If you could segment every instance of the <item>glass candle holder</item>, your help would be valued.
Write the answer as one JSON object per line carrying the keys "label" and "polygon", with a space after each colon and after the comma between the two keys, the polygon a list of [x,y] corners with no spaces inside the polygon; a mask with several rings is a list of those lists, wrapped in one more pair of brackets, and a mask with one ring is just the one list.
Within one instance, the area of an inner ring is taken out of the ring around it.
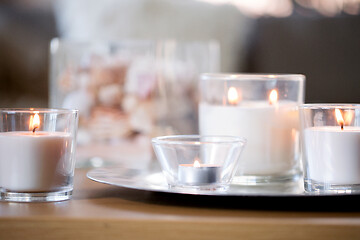
{"label": "glass candle holder", "polygon": [[189,190],[198,190],[223,191],[227,190],[240,161],[240,155],[245,145],[246,141],[244,138],[227,136],[209,136],[187,135],[179,135],[177,136],[165,136],[152,139],[152,143],[156,156],[159,161],[166,179],[170,187],[181,188]]}
{"label": "glass candle holder", "polygon": [[78,110],[54,109],[34,109],[0,109],[0,194],[1,200],[10,201],[26,202],[41,201],[57,201],[66,200],[70,198],[72,194],[75,158],[74,157],[76,146],[76,138],[78,119]]}
{"label": "glass candle holder", "polygon": [[199,130],[201,135],[232,135],[241,136],[247,139],[247,146],[243,154],[243,160],[233,182],[240,184],[251,185],[272,183],[289,181],[297,179],[300,174],[299,165],[299,136],[298,105],[303,103],[305,75],[291,74],[202,74],[200,81],[200,88],[201,96],[199,108]]}
{"label": "glass candle holder", "polygon": [[322,193],[322,192],[345,193],[360,192],[360,105],[348,104],[305,104],[300,108],[302,128],[302,143],[304,170],[304,187],[306,191]]}

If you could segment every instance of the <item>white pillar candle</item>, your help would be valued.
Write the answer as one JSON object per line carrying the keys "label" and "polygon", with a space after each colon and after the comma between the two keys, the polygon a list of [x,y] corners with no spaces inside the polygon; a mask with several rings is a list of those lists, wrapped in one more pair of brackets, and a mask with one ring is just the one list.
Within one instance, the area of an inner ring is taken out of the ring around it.
{"label": "white pillar candle", "polygon": [[201,164],[197,161],[196,160],[194,164],[180,164],[178,170],[178,180],[180,184],[189,185],[205,185],[209,184],[218,183],[220,182],[220,166],[208,164]]}
{"label": "white pillar candle", "polygon": [[342,130],[340,126],[321,126],[319,127],[312,127],[304,130],[304,141],[308,167],[308,178],[321,183],[338,184],[360,184],[360,127],[345,126]]}
{"label": "white pillar candle", "polygon": [[249,101],[247,102],[242,102],[238,105],[210,105],[206,103],[201,103],[199,107],[199,126],[201,135],[227,135],[240,136],[247,139],[247,145],[242,154],[243,163],[239,169],[239,174],[256,175],[261,175],[280,174],[288,171],[294,168],[297,163],[298,133],[298,117],[297,104],[294,102],[284,101],[280,101],[272,105],[265,101]]}
{"label": "white pillar candle", "polygon": [[57,132],[23,132],[17,131],[15,132],[4,132],[0,133],[0,187],[9,190],[17,192],[36,192],[53,191],[65,184],[67,185],[69,180],[71,165],[70,159],[72,138],[69,134]]}

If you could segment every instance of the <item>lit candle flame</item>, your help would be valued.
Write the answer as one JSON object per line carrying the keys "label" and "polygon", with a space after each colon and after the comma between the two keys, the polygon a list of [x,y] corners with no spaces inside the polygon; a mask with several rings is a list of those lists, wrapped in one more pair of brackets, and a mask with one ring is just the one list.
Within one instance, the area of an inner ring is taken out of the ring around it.
{"label": "lit candle flame", "polygon": [[276,104],[278,100],[278,94],[277,90],[274,89],[270,92],[269,97],[269,101],[270,105]]}
{"label": "lit candle flame", "polygon": [[341,130],[343,130],[344,125],[344,121],[341,111],[339,109],[335,109],[335,113],[338,124],[341,126]]}
{"label": "lit candle flame", "polygon": [[200,163],[199,160],[195,160],[194,163],[194,167],[198,167],[196,168],[200,167]]}
{"label": "lit candle flame", "polygon": [[30,117],[29,129],[33,131],[34,134],[35,132],[35,131],[38,127],[39,129],[40,123],[40,118],[38,112],[33,112],[36,114]]}
{"label": "lit candle flame", "polygon": [[237,89],[234,87],[230,87],[228,91],[228,101],[230,104],[235,105],[239,102],[239,95]]}

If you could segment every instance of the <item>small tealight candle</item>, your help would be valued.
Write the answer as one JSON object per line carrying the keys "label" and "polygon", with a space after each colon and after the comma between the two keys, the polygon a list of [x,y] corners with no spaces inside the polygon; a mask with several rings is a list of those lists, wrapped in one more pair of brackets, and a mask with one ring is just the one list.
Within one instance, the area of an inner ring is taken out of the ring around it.
{"label": "small tealight candle", "polygon": [[204,185],[216,183],[220,181],[220,166],[216,165],[206,164],[200,164],[199,160],[195,159],[194,164],[180,164],[178,170],[178,179],[180,184],[189,185]]}
{"label": "small tealight candle", "polygon": [[152,144],[156,155],[158,159],[165,178],[168,184],[169,188],[173,188],[184,189],[192,191],[226,191],[229,187],[233,177],[240,163],[240,156],[242,151],[245,146],[246,142],[245,138],[230,136],[215,136],[193,135],[177,135],[173,136],[161,136],[152,139]]}

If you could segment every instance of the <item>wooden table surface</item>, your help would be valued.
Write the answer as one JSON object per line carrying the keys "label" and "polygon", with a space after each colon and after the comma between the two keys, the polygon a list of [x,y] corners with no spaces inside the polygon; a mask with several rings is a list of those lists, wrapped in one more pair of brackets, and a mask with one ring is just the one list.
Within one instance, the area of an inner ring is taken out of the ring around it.
{"label": "wooden table surface", "polygon": [[336,239],[360,239],[360,198],[356,196],[343,197],[295,198],[214,197],[202,196],[193,196],[150,192],[120,188],[94,182],[86,178],[86,170],[76,170],[75,185],[73,200],[53,203],[16,203],[0,202],[0,239],[84,239],[88,240],[95,239],[206,239]]}

